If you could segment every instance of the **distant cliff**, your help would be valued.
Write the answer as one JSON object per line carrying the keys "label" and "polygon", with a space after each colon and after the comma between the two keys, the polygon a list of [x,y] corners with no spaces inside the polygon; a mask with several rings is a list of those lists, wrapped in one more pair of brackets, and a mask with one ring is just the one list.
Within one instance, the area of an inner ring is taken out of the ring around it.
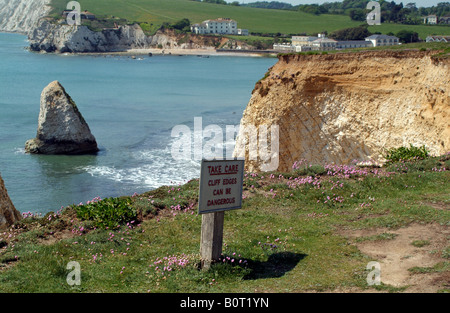
{"label": "distant cliff", "polygon": [[[279,125],[279,171],[288,171],[296,160],[305,159],[312,163],[330,163],[347,164],[354,160],[380,160],[384,149],[412,144],[418,146],[424,145],[434,154],[442,154],[450,150],[450,82],[449,59],[437,60],[431,57],[431,52],[421,51],[400,51],[387,50],[379,51],[327,54],[329,55],[282,55],[262,80],[257,83],[241,121],[243,127],[267,125]],[[237,139],[235,154],[242,154],[247,151],[247,170],[260,170],[261,160],[248,160],[248,148],[244,143],[244,138],[240,135]]]}
{"label": "distant cliff", "polygon": [[42,18],[35,29],[29,34],[30,48],[34,51],[59,52],[63,53],[68,52],[80,53],[87,52],[107,52],[126,51],[132,49],[162,48],[171,49],[175,48],[182,49],[196,49],[209,48],[213,47],[219,43],[220,39],[213,37],[208,38],[194,35],[178,34],[172,30],[158,31],[153,36],[147,36],[143,31],[139,25],[124,25],[117,28],[109,29],[105,29],[101,31],[92,31],[86,26],[73,26],[65,24],[56,24],[47,19]]}
{"label": "distant cliff", "polygon": [[87,26],[76,26],[55,24],[46,19],[42,19],[34,30],[29,34],[30,48],[34,51],[59,52],[97,52],[120,51],[129,49],[146,48],[150,45],[147,37],[138,25],[129,25],[121,26],[116,29],[110,29],[99,32],[90,31]]}
{"label": "distant cliff", "polygon": [[34,30],[37,25],[40,18],[48,14],[50,10],[49,4],[51,0],[0,0],[0,31],[7,32],[16,32],[24,34],[27,34]]}
{"label": "distant cliff", "polygon": [[51,9],[48,5],[51,0],[0,0],[0,31],[7,32],[16,32],[28,35],[31,50],[35,51],[56,52],[72,52],[76,53],[91,52],[107,52],[124,51],[132,49],[160,48],[167,49],[213,49],[220,45],[226,45],[228,40],[212,36],[201,36],[190,34],[180,34],[168,29],[160,30],[151,36],[147,36],[139,25],[123,25],[113,29],[104,29],[100,31],[92,31],[86,26],[71,26],[46,17]]}

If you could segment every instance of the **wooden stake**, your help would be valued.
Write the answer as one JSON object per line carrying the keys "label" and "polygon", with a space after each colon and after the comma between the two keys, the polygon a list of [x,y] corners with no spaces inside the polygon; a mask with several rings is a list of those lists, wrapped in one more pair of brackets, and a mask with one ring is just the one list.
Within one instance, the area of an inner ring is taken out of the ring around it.
{"label": "wooden stake", "polygon": [[218,261],[220,257],[222,251],[223,237],[224,211],[202,214],[202,220],[201,237],[200,250],[202,262],[202,269],[207,270],[210,268],[211,264]]}

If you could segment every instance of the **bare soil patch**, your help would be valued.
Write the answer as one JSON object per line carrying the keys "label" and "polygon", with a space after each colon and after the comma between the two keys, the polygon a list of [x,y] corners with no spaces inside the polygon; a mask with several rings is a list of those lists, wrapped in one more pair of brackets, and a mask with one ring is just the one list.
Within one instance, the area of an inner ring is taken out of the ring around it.
{"label": "bare soil patch", "polygon": [[[443,251],[449,246],[450,238],[450,230],[448,226],[444,226],[437,224],[412,224],[406,227],[397,229],[382,229],[382,228],[366,230],[347,230],[340,233],[349,238],[358,248],[363,253],[372,258],[372,260],[380,263],[380,277],[383,284],[395,287],[407,287],[404,292],[413,293],[433,293],[443,289],[450,289],[450,271],[437,271],[413,272],[409,269],[416,268],[430,268],[439,263],[448,262],[448,259],[443,256]],[[388,234],[387,239],[379,239],[381,234]],[[368,240],[360,240],[364,238]]]}

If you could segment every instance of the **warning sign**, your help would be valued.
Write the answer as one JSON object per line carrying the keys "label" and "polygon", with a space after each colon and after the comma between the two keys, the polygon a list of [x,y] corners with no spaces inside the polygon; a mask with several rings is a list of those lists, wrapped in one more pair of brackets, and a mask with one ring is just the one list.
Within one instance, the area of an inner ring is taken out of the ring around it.
{"label": "warning sign", "polygon": [[244,160],[203,160],[201,166],[199,201],[199,214],[223,211],[241,208],[242,202],[243,172],[244,174]]}

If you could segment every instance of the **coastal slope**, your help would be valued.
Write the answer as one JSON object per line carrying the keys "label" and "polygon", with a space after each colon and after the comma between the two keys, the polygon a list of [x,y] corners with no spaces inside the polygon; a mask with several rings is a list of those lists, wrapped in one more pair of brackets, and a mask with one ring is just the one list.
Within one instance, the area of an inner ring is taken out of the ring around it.
{"label": "coastal slope", "polygon": [[[279,60],[256,85],[241,121],[241,128],[277,125],[279,129],[279,171],[291,170],[293,162],[304,159],[311,163],[325,163],[348,164],[355,160],[365,161],[369,159],[382,162],[383,152],[387,149],[412,144],[416,146],[425,145],[434,155],[443,154],[450,150],[450,103],[449,92],[450,85],[449,60],[432,58],[432,54],[437,52],[405,50],[386,50],[316,55],[280,55]],[[238,136],[234,155],[246,155],[246,170],[257,171],[261,168],[261,159],[250,160],[244,136]]]}

